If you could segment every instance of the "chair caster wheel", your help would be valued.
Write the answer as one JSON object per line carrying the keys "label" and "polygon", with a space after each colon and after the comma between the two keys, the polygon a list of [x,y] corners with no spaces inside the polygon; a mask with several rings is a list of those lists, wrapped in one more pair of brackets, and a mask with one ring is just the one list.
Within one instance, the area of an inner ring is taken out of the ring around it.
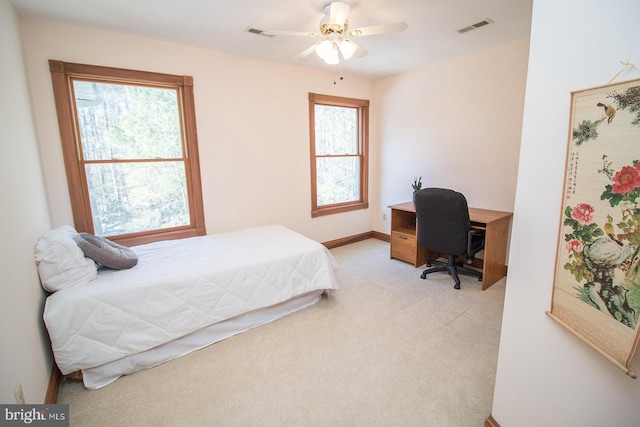
{"label": "chair caster wheel", "polygon": [[423,272],[420,277],[422,278],[420,279],[426,279],[426,274],[427,273]]}
{"label": "chair caster wheel", "polygon": [[454,287],[454,289],[458,289],[459,291],[460,287],[460,284],[455,284]]}

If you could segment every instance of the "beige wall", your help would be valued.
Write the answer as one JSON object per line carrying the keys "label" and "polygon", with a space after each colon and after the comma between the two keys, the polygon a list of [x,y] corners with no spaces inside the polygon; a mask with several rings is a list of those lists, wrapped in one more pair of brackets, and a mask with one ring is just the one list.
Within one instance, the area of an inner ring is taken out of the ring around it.
{"label": "beige wall", "polygon": [[[571,91],[607,84],[622,68],[620,60],[629,60],[640,65],[640,34],[638,27],[640,4],[637,0],[595,1],[569,0],[561,1],[535,0],[534,4],[527,86],[515,210],[498,367],[493,409],[493,417],[502,427],[575,426],[611,426],[628,427],[640,425],[640,379],[633,380],[546,316],[544,312],[550,309],[566,153]],[[640,78],[640,72],[624,72],[618,81]],[[631,363],[637,373],[640,368],[640,356],[636,355]],[[640,147],[634,151],[640,156]]]}
{"label": "beige wall", "polygon": [[376,147],[380,165],[376,184],[378,201],[373,208],[373,223],[376,230],[389,233],[390,221],[382,221],[382,213],[389,213],[388,205],[411,200],[413,176],[422,176],[423,187],[440,187],[451,188],[464,193],[470,206],[497,210],[512,211],[514,205],[524,99],[529,39],[518,41],[462,56],[427,67],[376,81],[375,100],[379,107],[379,143]]}
{"label": "beige wall", "polygon": [[38,237],[49,229],[48,209],[45,197],[36,139],[20,45],[17,16],[7,0],[0,0],[0,145],[2,153],[0,157],[0,199],[2,203],[0,230],[0,268],[2,275],[0,287],[0,403],[15,403],[13,389],[21,382],[27,403],[43,403],[49,377],[51,362],[48,344],[42,321],[42,308],[44,294],[40,286],[34,259],[33,249]]}
{"label": "beige wall", "polygon": [[[72,220],[47,60],[56,59],[64,61],[178,74],[193,75],[195,83],[195,97],[206,225],[208,233],[213,233],[272,223],[281,223],[318,241],[326,241],[372,230],[371,209],[311,219],[308,111],[308,93],[312,92],[367,99],[373,98],[373,84],[371,80],[347,75],[344,81],[334,85],[335,74],[243,58],[197,48],[137,37],[39,21],[23,20],[21,28],[40,148],[43,158],[47,159],[43,166],[47,192],[50,198],[53,225],[72,224]],[[372,128],[371,145],[376,144],[375,128]],[[375,123],[375,105],[372,105],[372,123]]]}

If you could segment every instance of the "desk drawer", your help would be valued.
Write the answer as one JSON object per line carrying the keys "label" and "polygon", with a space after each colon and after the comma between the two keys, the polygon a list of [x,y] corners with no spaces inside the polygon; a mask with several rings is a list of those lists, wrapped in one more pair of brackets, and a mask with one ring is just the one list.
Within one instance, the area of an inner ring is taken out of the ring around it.
{"label": "desk drawer", "polygon": [[417,243],[416,238],[402,234],[391,232],[391,257],[403,260],[415,264]]}

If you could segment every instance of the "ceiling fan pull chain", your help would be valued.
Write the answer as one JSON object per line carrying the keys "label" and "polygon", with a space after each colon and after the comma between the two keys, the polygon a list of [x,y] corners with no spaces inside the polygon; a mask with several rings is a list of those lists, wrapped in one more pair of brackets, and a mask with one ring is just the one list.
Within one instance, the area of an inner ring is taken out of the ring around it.
{"label": "ceiling fan pull chain", "polygon": [[[339,69],[338,78],[340,81],[344,80],[343,73],[343,58],[341,53],[339,53]],[[334,80],[334,85],[338,84],[336,80]]]}

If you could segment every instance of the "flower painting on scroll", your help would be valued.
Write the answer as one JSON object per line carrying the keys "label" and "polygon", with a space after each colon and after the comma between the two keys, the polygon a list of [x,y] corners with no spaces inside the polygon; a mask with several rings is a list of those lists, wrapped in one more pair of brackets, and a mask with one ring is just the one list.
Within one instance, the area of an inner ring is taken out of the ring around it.
{"label": "flower painting on scroll", "polygon": [[580,300],[632,329],[636,329],[640,311],[640,80],[590,91],[575,100],[567,164],[561,233],[564,246],[558,248],[558,268],[564,269],[564,277],[555,285],[571,293]]}

